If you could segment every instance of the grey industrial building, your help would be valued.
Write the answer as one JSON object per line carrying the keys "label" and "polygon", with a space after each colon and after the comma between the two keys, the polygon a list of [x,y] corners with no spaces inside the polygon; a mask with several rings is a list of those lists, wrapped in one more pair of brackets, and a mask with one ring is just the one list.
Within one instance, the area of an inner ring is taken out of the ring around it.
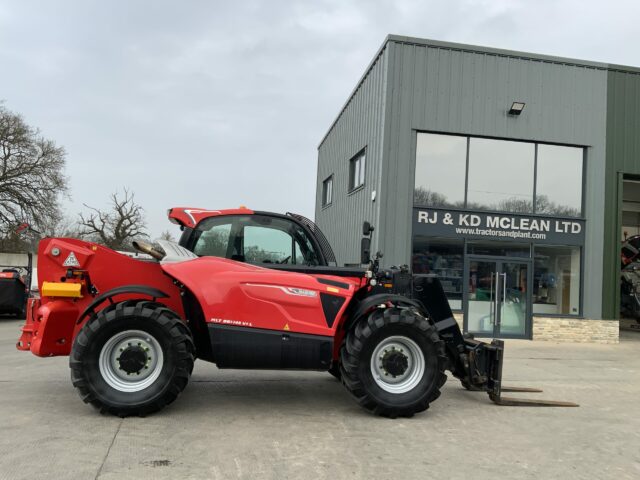
{"label": "grey industrial building", "polygon": [[638,233],[640,196],[640,69],[587,61],[390,35],[384,42],[319,145],[315,218],[334,248],[339,263],[357,263],[362,221],[374,224],[373,249],[384,251],[384,266],[410,264],[415,272],[437,273],[466,331],[497,337],[616,342],[618,338],[620,254],[622,236]]}

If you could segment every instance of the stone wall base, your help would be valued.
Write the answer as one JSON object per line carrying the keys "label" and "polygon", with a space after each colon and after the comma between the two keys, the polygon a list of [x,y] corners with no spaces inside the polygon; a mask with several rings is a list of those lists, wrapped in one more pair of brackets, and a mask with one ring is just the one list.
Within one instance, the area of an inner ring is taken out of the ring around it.
{"label": "stone wall base", "polygon": [[533,316],[533,340],[541,340],[562,342],[619,344],[619,320],[600,320],[548,317],[541,317]]}
{"label": "stone wall base", "polygon": [[[545,317],[533,316],[532,334],[533,340],[562,342],[615,344],[619,343],[619,331],[620,325],[618,320],[599,320],[581,319],[562,317]],[[461,330],[463,327],[463,313],[455,313],[454,316]]]}

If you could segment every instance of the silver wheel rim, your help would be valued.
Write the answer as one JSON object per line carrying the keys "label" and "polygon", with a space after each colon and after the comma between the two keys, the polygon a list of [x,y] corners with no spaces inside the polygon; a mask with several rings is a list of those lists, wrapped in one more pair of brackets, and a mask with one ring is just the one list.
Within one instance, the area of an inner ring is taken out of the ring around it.
{"label": "silver wheel rim", "polygon": [[[163,353],[159,342],[149,333],[139,330],[126,330],[113,336],[103,345],[99,358],[99,367],[100,373],[107,384],[111,387],[122,392],[137,392],[146,388],[155,382],[160,375],[163,365]],[[132,347],[140,347],[147,355],[146,363],[138,372],[128,373],[122,369],[119,361],[121,353]]]}
{"label": "silver wheel rim", "polygon": [[[377,385],[385,391],[390,393],[399,394],[406,393],[416,387],[423,377],[425,370],[425,358],[422,351],[415,341],[407,337],[401,336],[393,336],[383,339],[376,347],[372,355],[370,365],[373,378]],[[388,354],[401,355],[405,357],[407,365],[406,370],[402,373],[395,376],[385,368],[383,361]]]}

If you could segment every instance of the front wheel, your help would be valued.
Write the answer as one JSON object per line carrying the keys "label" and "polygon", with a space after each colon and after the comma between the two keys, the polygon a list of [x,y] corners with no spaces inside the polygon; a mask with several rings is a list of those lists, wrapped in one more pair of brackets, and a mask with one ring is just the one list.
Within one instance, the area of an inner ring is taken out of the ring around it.
{"label": "front wheel", "polygon": [[121,416],[138,415],[142,416],[159,410],[173,401],[186,386],[193,368],[195,348],[189,330],[177,315],[162,304],[146,301],[127,301],[103,309],[82,328],[75,340],[70,359],[71,379],[85,403],[90,403],[101,411]]}
{"label": "front wheel", "polygon": [[361,406],[376,414],[393,418],[400,416],[409,417],[428,408],[430,403],[439,397],[441,387],[447,379],[444,370],[446,362],[443,343],[433,325],[416,310],[407,308],[390,308],[383,310],[376,310],[358,322],[348,333],[341,350],[341,366],[343,383]]}

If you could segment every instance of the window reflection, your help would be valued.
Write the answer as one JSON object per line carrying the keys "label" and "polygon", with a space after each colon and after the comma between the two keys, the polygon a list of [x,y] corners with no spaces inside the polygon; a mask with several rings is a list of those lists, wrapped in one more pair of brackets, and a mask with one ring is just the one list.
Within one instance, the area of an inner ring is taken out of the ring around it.
{"label": "window reflection", "polygon": [[[565,217],[580,217],[583,193],[582,185],[584,148],[574,147],[440,134],[417,133],[414,205],[445,208],[461,208],[526,214],[533,213]],[[534,205],[534,182],[536,195]],[[467,186],[465,203],[465,182]],[[536,163],[536,144],[538,149]]]}
{"label": "window reflection", "polygon": [[533,197],[535,144],[521,142],[476,138],[470,138],[468,193],[467,209],[490,210],[518,213],[533,213]]}
{"label": "window reflection", "polygon": [[437,275],[447,296],[450,306],[454,310],[460,310],[462,306],[463,268],[463,257],[464,247],[462,241],[416,236],[414,239],[412,265],[413,273],[431,273]]}
{"label": "window reflection", "polygon": [[583,152],[581,148],[539,144],[537,162],[536,213],[542,214],[577,217],[581,216]]}
{"label": "window reflection", "polygon": [[467,138],[458,136],[418,133],[417,138],[415,185],[414,196],[414,204],[436,207],[464,207],[464,193],[466,162]]}
{"label": "window reflection", "polygon": [[551,247],[535,246],[533,298],[533,314],[560,314],[579,315],[580,290],[580,247]]}

